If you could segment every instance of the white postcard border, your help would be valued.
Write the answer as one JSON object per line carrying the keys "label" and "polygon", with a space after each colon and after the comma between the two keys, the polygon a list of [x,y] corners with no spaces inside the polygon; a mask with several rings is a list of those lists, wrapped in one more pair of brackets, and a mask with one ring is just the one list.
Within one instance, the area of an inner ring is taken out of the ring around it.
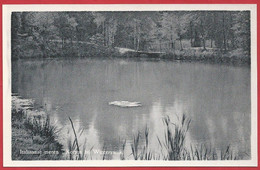
{"label": "white postcard border", "polygon": [[[128,167],[144,167],[158,166],[163,167],[167,166],[190,167],[194,166],[198,167],[213,166],[229,167],[234,166],[240,166],[244,167],[247,166],[256,167],[258,158],[257,133],[257,24],[257,12],[255,4],[191,4],[187,5],[173,4],[150,4],[142,5],[144,4],[106,5],[77,5],[74,4],[70,5],[3,5],[3,27],[2,31],[3,39],[3,67],[2,65],[3,71],[3,166],[6,167],[117,167],[121,166]],[[11,13],[17,11],[92,11],[165,11],[188,10],[190,11],[201,10],[251,10],[251,160],[217,161],[119,161],[110,160],[108,161],[98,161],[94,160],[76,161],[65,160],[53,161],[13,161],[11,158]]]}

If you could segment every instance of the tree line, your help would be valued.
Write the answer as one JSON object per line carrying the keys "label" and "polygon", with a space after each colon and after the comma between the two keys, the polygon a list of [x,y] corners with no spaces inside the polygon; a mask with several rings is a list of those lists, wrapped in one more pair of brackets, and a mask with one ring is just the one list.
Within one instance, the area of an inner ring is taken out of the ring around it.
{"label": "tree line", "polygon": [[81,46],[94,45],[105,48],[122,47],[137,50],[152,51],[173,52],[187,48],[191,48],[200,47],[204,50],[213,49],[217,49],[224,52],[239,49],[244,51],[250,53],[250,11],[151,11],[141,12],[121,11],[119,12],[12,12],[11,27],[12,53],[18,53],[25,48],[39,49],[45,56],[56,50],[67,51],[72,48],[75,51],[80,50]]}

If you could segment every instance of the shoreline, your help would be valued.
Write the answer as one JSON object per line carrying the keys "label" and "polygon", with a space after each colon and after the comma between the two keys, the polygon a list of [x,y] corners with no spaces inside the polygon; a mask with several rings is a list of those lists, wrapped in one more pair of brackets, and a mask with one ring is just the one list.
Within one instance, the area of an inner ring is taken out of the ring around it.
{"label": "shoreline", "polygon": [[246,66],[250,66],[251,64],[251,60],[250,56],[242,51],[236,52],[238,51],[230,51],[225,53],[218,51],[199,51],[203,49],[199,49],[198,51],[191,51],[191,49],[186,49],[181,51],[177,49],[174,53],[170,52],[162,54],[158,54],[157,56],[139,55],[135,52],[131,51],[121,53],[114,48],[111,53],[105,53],[99,57],[96,57],[96,55],[101,55],[97,52],[96,54],[86,54],[83,56],[76,56],[78,57],[67,55],[59,55],[47,57],[40,56],[42,57],[31,55],[32,56],[15,57],[11,59],[14,61],[22,59],[42,59],[46,60],[57,59],[73,59],[90,58],[113,59],[127,59],[150,61],[159,61],[192,62],[204,63],[215,64],[224,64],[231,65]]}
{"label": "shoreline", "polygon": [[36,110],[34,107],[34,101],[31,99],[24,99],[12,93],[12,144],[11,142],[12,148],[12,159],[15,160],[59,160],[62,158],[63,148],[62,144],[57,140],[57,134],[58,130],[54,125],[50,123],[49,115],[43,110]]}

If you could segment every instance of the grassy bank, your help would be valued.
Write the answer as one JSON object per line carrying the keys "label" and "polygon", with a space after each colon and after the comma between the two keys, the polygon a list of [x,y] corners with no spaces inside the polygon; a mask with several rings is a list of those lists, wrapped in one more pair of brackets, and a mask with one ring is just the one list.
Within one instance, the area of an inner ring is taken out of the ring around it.
{"label": "grassy bank", "polygon": [[[68,116],[69,128],[72,134],[67,134],[64,141],[58,141],[60,133],[63,127],[58,128],[57,125],[53,124],[48,113],[43,110],[36,110],[34,107],[34,101],[29,99],[24,99],[14,94],[12,97],[12,159],[15,160],[92,160],[92,156],[95,154],[93,151],[94,146],[88,146],[86,137],[83,134],[84,129],[78,129],[75,127],[72,119]],[[125,140],[120,141],[119,152],[120,154],[118,159],[123,160],[200,160],[227,160],[244,159],[237,156],[232,150],[231,145],[222,150],[217,149],[205,144],[195,144],[187,142],[187,134],[189,130],[191,122],[190,118],[183,114],[174,122],[167,116],[157,121],[162,121],[163,123],[162,129],[164,129],[162,136],[156,136],[158,146],[155,151],[151,149],[152,144],[149,127],[148,129],[147,125],[143,132],[138,132],[134,134],[129,145]],[[98,159],[112,159],[111,154],[113,151],[106,150],[106,143],[103,143],[102,152],[103,152]],[[82,140],[81,141],[82,137],[86,139]],[[129,148],[127,152],[127,147]]]}
{"label": "grassy bank", "polygon": [[224,63],[243,64],[250,64],[250,55],[246,52],[241,49],[239,49],[228,51],[223,51],[216,49],[211,48],[207,48],[207,50],[203,50],[203,48],[199,47],[201,48],[189,48],[181,50],[179,50],[174,53],[169,53],[165,55],[162,56],[162,58],[168,58],[176,60],[195,61],[204,61],[218,63]]}
{"label": "grassy bank", "polygon": [[230,51],[222,51],[218,49],[211,48],[207,48],[205,51],[202,47],[197,47],[199,48],[185,48],[182,50],[176,50],[173,52],[164,52],[156,54],[139,54],[133,51],[129,51],[122,54],[121,53],[121,57],[145,58],[162,59],[180,61],[197,61],[202,62],[217,63],[221,63],[238,64],[249,65],[250,63],[250,55],[246,52],[241,49],[238,49]]}
{"label": "grassy bank", "polygon": [[22,99],[21,97],[13,95],[12,98],[12,160],[54,160],[61,159],[62,151],[62,146],[57,140],[58,130],[55,126],[51,124],[50,118],[48,114],[42,110],[35,110],[33,106],[34,104],[33,100],[27,99]]}

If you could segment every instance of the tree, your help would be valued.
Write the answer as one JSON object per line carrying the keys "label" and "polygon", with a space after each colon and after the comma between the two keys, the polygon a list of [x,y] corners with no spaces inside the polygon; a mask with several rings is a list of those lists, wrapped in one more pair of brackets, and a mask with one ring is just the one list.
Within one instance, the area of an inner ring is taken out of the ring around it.
{"label": "tree", "polygon": [[94,35],[98,32],[96,28],[98,27],[94,21],[95,18],[91,12],[74,12],[70,14],[70,15],[74,17],[77,24],[76,27],[76,37],[78,41],[87,41]]}
{"label": "tree", "polygon": [[73,40],[76,36],[76,28],[78,24],[77,23],[75,18],[68,13],[66,12],[62,12],[60,13],[56,13],[56,15],[54,17],[54,24],[57,29],[58,34],[61,39],[62,43],[62,49],[64,49],[64,46],[67,40],[70,40],[71,45]]}
{"label": "tree", "polygon": [[235,41],[235,45],[237,48],[241,48],[246,51],[249,52],[250,52],[250,12],[248,11],[242,11],[244,12],[239,12],[234,15],[234,24],[232,28],[232,29],[234,32]]}
{"label": "tree", "polygon": [[190,39],[194,39],[194,43],[190,45],[196,47],[201,46],[201,42],[202,42],[203,50],[206,50],[206,40],[209,34],[209,18],[211,17],[207,11],[195,11],[197,12],[192,12],[192,14],[190,18],[192,21],[192,23],[194,34],[191,34],[191,36],[195,36],[194,37]]}
{"label": "tree", "polygon": [[[16,50],[23,44],[28,44],[33,49],[39,48],[45,57],[56,51],[64,55],[73,52],[79,51],[79,48],[86,48],[86,44],[91,43],[108,48],[119,47],[124,47],[133,49],[138,51],[142,50],[155,51],[175,52],[177,45],[179,45],[181,50],[185,49],[183,45],[184,40],[189,40],[192,47],[203,47],[203,51],[209,47],[206,43],[209,39],[211,48],[215,47],[225,51],[239,48],[249,52],[250,50],[250,13],[247,11],[166,11],[154,12],[150,11],[134,12],[119,11],[117,12],[18,12],[12,14],[12,44],[16,44]],[[15,51],[14,45],[12,45],[12,51]]]}
{"label": "tree", "polygon": [[176,22],[175,26],[175,30],[177,34],[178,38],[178,39],[180,43],[181,50],[183,50],[182,41],[184,33],[186,32],[189,21],[188,20],[190,16],[185,12],[178,12],[176,13],[175,22]]}
{"label": "tree", "polygon": [[174,14],[173,13],[165,12],[164,12],[162,16],[161,25],[162,25],[161,32],[162,35],[165,40],[169,42],[171,50],[171,51],[175,51],[175,40],[176,40],[178,36],[176,30],[175,32],[176,24],[176,18]]}

